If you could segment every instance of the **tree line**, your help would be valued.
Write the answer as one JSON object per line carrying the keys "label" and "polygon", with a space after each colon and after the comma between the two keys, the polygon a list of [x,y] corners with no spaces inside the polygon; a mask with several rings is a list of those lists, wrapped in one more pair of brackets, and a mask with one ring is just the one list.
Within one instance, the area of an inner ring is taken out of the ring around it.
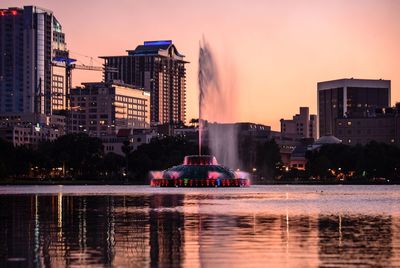
{"label": "tree line", "polygon": [[[0,139],[0,179],[14,179],[53,180],[57,179],[110,181],[117,182],[148,183],[149,171],[158,170],[163,170],[182,163],[184,156],[198,153],[198,145],[188,141],[183,137],[171,137],[155,138],[148,144],[143,144],[133,151],[130,144],[127,140],[122,146],[123,156],[112,153],[105,154],[103,145],[100,139],[83,134],[70,134],[59,137],[57,140],[44,142],[33,148],[23,146],[15,147],[10,143]],[[307,151],[306,156],[308,161],[305,170],[294,169],[284,170],[279,151],[279,147],[274,140],[258,141],[250,136],[239,139],[238,150],[240,169],[251,173],[256,180],[289,180],[352,181],[390,180],[394,182],[400,182],[400,148],[396,146],[374,142],[364,145],[351,146],[342,144],[325,145],[316,150]],[[205,146],[202,150],[205,154],[209,153],[209,149]]]}
{"label": "tree line", "polygon": [[348,181],[381,181],[388,180],[394,182],[400,182],[400,147],[393,145],[372,141],[365,145],[357,145],[353,146],[342,144],[336,144],[326,145],[316,150],[306,152],[306,157],[308,161],[306,165],[306,170],[301,177],[306,178],[308,177],[322,179],[327,179],[331,178]]}
{"label": "tree line", "polygon": [[40,143],[37,148],[33,148],[22,146],[15,147],[10,143],[4,140],[0,139],[0,179],[59,179],[86,180],[147,182],[148,176],[148,172],[152,170],[161,170],[182,163],[184,155],[195,153],[197,147],[189,143],[184,139],[179,137],[169,137],[153,139],[150,144],[141,145],[137,150],[133,151],[128,142],[124,142],[122,149],[124,156],[113,153],[104,154],[104,147],[100,139],[89,136],[85,134],[69,134],[60,137],[54,141],[48,141]]}
{"label": "tree line", "polygon": [[[100,139],[83,134],[70,134],[59,137],[56,141],[41,142],[36,148],[32,148],[24,146],[15,147],[10,143],[0,139],[0,179],[49,179],[93,180],[108,181],[118,181],[142,183],[148,183],[149,171],[162,170],[182,163],[185,155],[198,154],[198,145],[188,141],[183,137],[170,137],[155,138],[148,144],[143,144],[133,151],[129,141],[123,143],[122,148],[123,156],[113,153],[104,154],[104,148]],[[267,176],[274,176],[276,163],[280,162],[279,149],[275,142],[271,141],[256,145],[251,141],[244,139],[239,145],[239,152],[241,167],[245,170],[257,169],[257,173]],[[206,146],[202,150],[205,155],[210,152]],[[256,150],[248,150],[250,145]]]}

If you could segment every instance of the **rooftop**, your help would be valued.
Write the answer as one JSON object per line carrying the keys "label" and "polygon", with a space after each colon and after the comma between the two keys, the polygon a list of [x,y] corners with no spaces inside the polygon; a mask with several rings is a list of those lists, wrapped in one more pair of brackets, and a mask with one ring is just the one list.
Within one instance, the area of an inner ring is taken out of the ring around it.
{"label": "rooftop", "polygon": [[[133,50],[127,50],[129,56],[153,56],[170,57],[182,61],[185,56],[183,54],[179,53],[175,46],[172,42],[172,40],[160,40],[156,41],[144,41],[143,45],[139,45]],[[122,56],[100,56],[99,58],[106,59],[104,58],[126,57],[126,55]]]}
{"label": "rooftop", "polygon": [[332,135],[326,135],[328,136],[323,136],[316,140],[315,143],[316,144],[320,145],[329,144],[338,144],[342,142],[341,140]]}
{"label": "rooftop", "polygon": [[340,79],[325,81],[318,82],[317,85],[318,89],[321,90],[333,88],[338,87],[359,87],[368,88],[373,87],[382,88],[386,88],[390,87],[391,81],[392,80],[376,79],[365,79],[347,78],[344,78]]}

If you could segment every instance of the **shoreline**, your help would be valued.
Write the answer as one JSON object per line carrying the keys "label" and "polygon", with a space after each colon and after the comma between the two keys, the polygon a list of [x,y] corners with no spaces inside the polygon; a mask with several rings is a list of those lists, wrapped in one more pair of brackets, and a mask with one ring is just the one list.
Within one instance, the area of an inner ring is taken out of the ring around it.
{"label": "shoreline", "polygon": [[[83,186],[107,185],[118,186],[145,186],[150,184],[143,181],[129,181],[125,182],[121,181],[106,181],[84,180],[78,181],[80,180],[58,180],[50,181],[46,180],[42,181],[14,180],[6,179],[8,180],[0,180],[0,186],[16,186],[20,185],[29,186],[35,186],[60,185]],[[373,182],[365,181],[353,182],[355,181],[349,182],[343,181],[339,182],[325,181],[264,181],[256,181],[251,183],[254,185],[398,185],[398,182]],[[206,187],[179,187],[182,188],[208,188]]]}

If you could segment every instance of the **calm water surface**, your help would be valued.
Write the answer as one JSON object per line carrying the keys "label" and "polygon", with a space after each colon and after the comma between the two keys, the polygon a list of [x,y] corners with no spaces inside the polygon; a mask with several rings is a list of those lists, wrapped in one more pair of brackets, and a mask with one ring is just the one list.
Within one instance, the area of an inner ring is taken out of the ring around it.
{"label": "calm water surface", "polygon": [[400,186],[253,186],[249,188],[227,189],[155,189],[143,186],[0,186],[0,267],[61,267],[65,266],[82,267],[217,267],[352,267],[400,267]]}

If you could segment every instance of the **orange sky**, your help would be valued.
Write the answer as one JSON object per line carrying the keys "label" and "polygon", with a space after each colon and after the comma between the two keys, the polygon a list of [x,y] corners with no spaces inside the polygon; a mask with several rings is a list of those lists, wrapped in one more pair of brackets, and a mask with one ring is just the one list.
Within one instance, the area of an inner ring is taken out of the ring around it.
{"label": "orange sky", "polygon": [[[279,118],[289,118],[298,111],[298,106],[310,106],[311,112],[316,113],[316,82],[346,77],[378,79],[382,78],[392,80],[392,104],[400,100],[400,1],[392,0],[358,0],[326,1],[312,0],[306,1],[294,0],[290,1],[242,0],[217,1],[213,0],[70,0],[57,0],[17,1],[1,0],[1,7],[36,5],[53,10],[63,27],[71,55],[87,65],[91,60],[78,54],[94,57],[94,64],[98,65],[102,63],[96,56],[124,54],[126,49],[132,49],[147,40],[172,39],[180,52],[186,55],[186,59],[191,62],[187,67],[187,119],[198,117],[198,101],[197,68],[199,41],[204,34],[217,54],[221,72],[235,72],[224,75],[233,77],[240,95],[237,102],[231,105],[237,110],[237,121],[249,121],[271,125],[275,130],[279,130]],[[97,81],[101,79],[101,73],[80,71],[74,71],[73,76],[74,85],[86,81]]]}

